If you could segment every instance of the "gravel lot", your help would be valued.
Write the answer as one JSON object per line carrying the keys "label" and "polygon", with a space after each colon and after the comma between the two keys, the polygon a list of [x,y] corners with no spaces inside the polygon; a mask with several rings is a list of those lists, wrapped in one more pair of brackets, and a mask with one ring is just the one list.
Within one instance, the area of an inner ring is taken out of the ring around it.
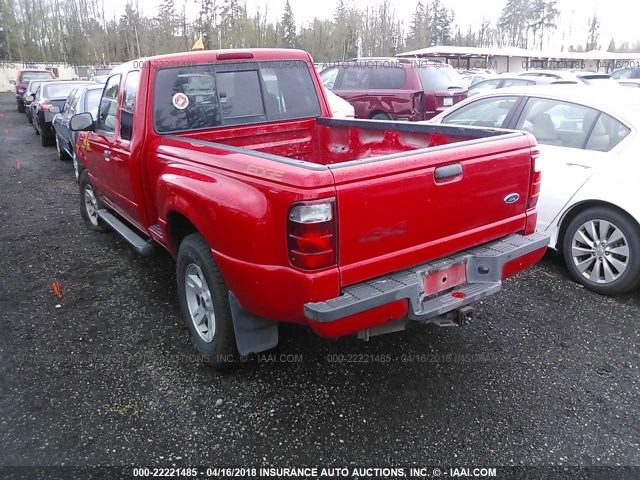
{"label": "gravel lot", "polygon": [[[616,299],[595,295],[571,282],[560,262],[550,254],[536,267],[507,282],[503,292],[480,304],[475,322],[460,328],[422,327],[361,342],[351,337],[327,342],[301,327],[283,326],[278,348],[266,355],[254,356],[230,374],[219,375],[195,359],[179,313],[173,261],[163,252],[146,259],[138,256],[117,235],[92,232],[83,224],[78,211],[78,193],[70,162],[58,161],[55,148],[43,148],[23,114],[18,114],[11,93],[0,95],[0,239],[2,263],[0,285],[0,465],[412,465],[640,465],[640,407],[639,358],[640,292]],[[58,281],[64,296],[59,300],[50,286]]]}

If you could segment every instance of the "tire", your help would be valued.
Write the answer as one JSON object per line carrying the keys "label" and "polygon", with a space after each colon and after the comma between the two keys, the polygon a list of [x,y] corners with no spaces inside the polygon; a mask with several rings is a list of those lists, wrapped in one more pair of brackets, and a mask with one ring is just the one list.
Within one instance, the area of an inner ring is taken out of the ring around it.
{"label": "tire", "polygon": [[25,113],[25,108],[24,104],[18,104],[17,107],[17,111],[20,113]]}
{"label": "tire", "polygon": [[90,183],[88,175],[85,169],[80,176],[79,181],[80,203],[80,212],[82,217],[94,231],[105,232],[109,230],[106,224],[98,217],[97,212],[102,206]]}
{"label": "tire", "polygon": [[371,119],[376,120],[385,121],[389,121],[392,119],[391,118],[388,114],[381,112],[372,116]]}
{"label": "tire", "polygon": [[73,151],[72,161],[74,170],[74,174],[76,182],[77,183],[79,183],[79,180],[80,176],[84,170],[84,166],[81,163],[77,158],[77,155],[75,149]]}
{"label": "tire", "polygon": [[39,125],[41,141],[41,145],[45,147],[51,146],[55,141],[51,132],[47,127],[41,124]]}
{"label": "tire", "polygon": [[26,115],[27,117],[28,123],[32,125],[33,123],[32,117],[30,115]]}
{"label": "tire", "polygon": [[[200,234],[195,233],[186,237],[180,245],[177,257],[177,286],[182,315],[196,350],[210,366],[219,371],[229,370],[237,358],[237,349],[228,295],[228,290],[207,243]],[[200,323],[197,319],[204,319]]]}
{"label": "tire", "polygon": [[55,141],[57,151],[59,159],[62,161],[67,161],[71,159],[69,155],[60,144],[60,142],[58,134],[54,131]]}
{"label": "tire", "polygon": [[640,228],[628,215],[612,208],[596,207],[581,212],[568,225],[562,242],[564,259],[570,274],[576,281],[592,291],[606,295],[617,295],[628,292],[640,286]]}

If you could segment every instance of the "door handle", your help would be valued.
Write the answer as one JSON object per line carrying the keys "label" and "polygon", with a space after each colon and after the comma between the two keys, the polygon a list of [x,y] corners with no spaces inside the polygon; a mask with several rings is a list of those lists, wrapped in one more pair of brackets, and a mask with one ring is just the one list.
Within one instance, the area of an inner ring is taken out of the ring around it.
{"label": "door handle", "polygon": [[436,180],[440,180],[448,178],[457,176],[461,174],[463,170],[461,164],[458,163],[449,165],[439,167],[435,169],[435,176]]}
{"label": "door handle", "polygon": [[109,158],[111,154],[110,150],[104,150],[104,156],[106,161],[109,161]]}

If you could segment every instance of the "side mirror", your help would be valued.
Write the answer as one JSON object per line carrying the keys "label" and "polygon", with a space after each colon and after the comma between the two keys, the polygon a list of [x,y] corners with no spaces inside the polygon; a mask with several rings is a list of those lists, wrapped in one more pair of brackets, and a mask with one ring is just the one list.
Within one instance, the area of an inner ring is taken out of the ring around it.
{"label": "side mirror", "polygon": [[70,120],[70,129],[73,131],[92,131],[94,128],[94,122],[93,117],[90,113],[86,112],[84,113],[80,113],[72,116]]}
{"label": "side mirror", "polygon": [[54,106],[56,105],[49,107],[49,112],[52,113],[61,113],[61,110],[59,106]]}
{"label": "side mirror", "polygon": [[34,100],[34,96],[32,95],[28,95],[24,97],[24,100],[30,102],[32,102]]}

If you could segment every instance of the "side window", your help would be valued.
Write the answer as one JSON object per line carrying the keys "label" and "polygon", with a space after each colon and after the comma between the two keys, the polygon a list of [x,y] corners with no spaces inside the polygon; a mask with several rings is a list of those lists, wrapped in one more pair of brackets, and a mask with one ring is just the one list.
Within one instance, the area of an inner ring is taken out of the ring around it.
{"label": "side window", "polygon": [[539,143],[543,144],[561,146],[572,148],[584,148],[588,136],[599,113],[597,110],[568,102],[533,97],[528,100],[515,128],[533,133]]}
{"label": "side window", "polygon": [[502,126],[509,112],[517,104],[518,97],[512,96],[502,96],[482,99],[472,102],[456,110],[443,118],[443,123],[458,125],[471,125],[497,128]]}
{"label": "side window", "polygon": [[74,89],[69,95],[67,99],[63,108],[63,110],[66,114],[73,115],[75,112],[75,108],[77,103],[78,95],[78,89]]}
{"label": "side window", "polygon": [[334,68],[329,68],[322,71],[320,75],[323,85],[330,90],[334,88],[338,71],[338,67],[332,67]]}
{"label": "side window", "polygon": [[122,139],[130,140],[132,135],[135,102],[137,94],[140,76],[140,71],[130,71],[127,75],[124,85],[123,94],[121,113],[121,124],[120,135]]}
{"label": "side window", "polygon": [[350,66],[340,70],[342,71],[338,74],[337,89],[342,90],[362,90],[367,88],[367,69],[356,66]]}
{"label": "side window", "polygon": [[593,128],[584,149],[606,152],[612,149],[630,133],[630,129],[607,114],[601,113],[598,118]]}
{"label": "side window", "polygon": [[101,100],[98,115],[96,130],[111,133],[115,132],[117,107],[117,99],[121,75],[114,75],[108,79]]}
{"label": "side window", "polygon": [[503,84],[502,87],[504,88],[512,86],[521,86],[534,84],[534,82],[526,80],[518,79],[506,79]]}
{"label": "side window", "polygon": [[406,72],[404,68],[400,67],[389,67],[385,68],[381,67],[374,67],[369,71],[368,88],[373,89],[400,89],[406,84]]}
{"label": "side window", "polygon": [[489,90],[496,89],[500,81],[498,78],[493,80],[488,80],[477,83],[471,86],[468,90],[468,95],[470,96]]}

